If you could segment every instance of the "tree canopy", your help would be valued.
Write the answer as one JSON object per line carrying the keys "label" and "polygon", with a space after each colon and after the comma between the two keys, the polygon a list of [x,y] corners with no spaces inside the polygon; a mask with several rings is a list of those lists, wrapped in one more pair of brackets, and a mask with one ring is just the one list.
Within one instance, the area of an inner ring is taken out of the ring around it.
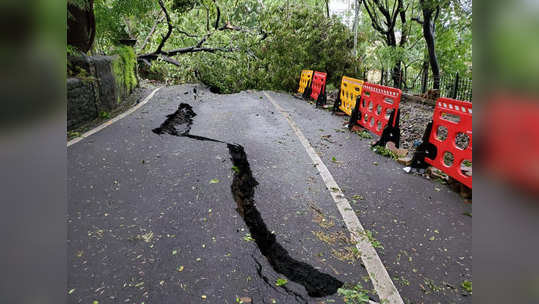
{"label": "tree canopy", "polygon": [[[432,74],[428,61],[434,50],[440,73],[466,75],[471,77],[472,36],[471,31],[471,1],[463,0],[350,0],[348,9],[343,12],[327,14],[332,1],[311,0],[293,3],[287,0],[76,0],[67,1],[83,8],[92,1],[96,27],[95,40],[90,52],[94,54],[112,54],[121,40],[135,41],[134,47],[143,76],[174,83],[201,81],[217,92],[228,93],[248,89],[294,90],[301,70],[306,68],[328,72],[328,82],[337,86],[342,75],[363,78],[368,71],[378,71],[385,75],[385,82],[405,89],[417,86],[422,76]],[[423,24],[429,21],[432,37],[431,45]],[[354,19],[353,25],[346,22],[347,16]]]}

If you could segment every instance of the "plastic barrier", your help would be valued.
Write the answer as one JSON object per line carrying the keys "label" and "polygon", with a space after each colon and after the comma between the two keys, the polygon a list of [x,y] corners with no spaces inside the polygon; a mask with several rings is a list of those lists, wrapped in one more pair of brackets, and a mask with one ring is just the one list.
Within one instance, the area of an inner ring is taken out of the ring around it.
{"label": "plastic barrier", "polygon": [[302,70],[299,84],[298,93],[302,93],[303,94],[306,88],[309,87],[310,87],[311,80],[313,75],[313,71],[311,70]]}
{"label": "plastic barrier", "polygon": [[370,83],[365,82],[363,85],[360,103],[355,105],[353,113],[352,112],[349,125],[350,129],[356,123],[374,133],[380,136],[380,139],[375,145],[385,146],[388,141],[394,142],[397,148],[399,147],[400,137],[399,121],[400,113],[399,108],[402,92],[398,89]]}
{"label": "plastic barrier", "polygon": [[441,170],[448,175],[472,189],[472,176],[465,174],[468,165],[471,166],[472,156],[472,104],[469,102],[456,100],[448,98],[439,98],[436,103],[432,121],[428,125],[423,138],[423,143],[417,148],[412,161],[412,167],[417,168],[426,168],[429,164]]}
{"label": "plastic barrier", "polygon": [[333,110],[339,109],[345,113],[350,116],[356,104],[356,100],[360,97],[362,92],[362,88],[364,81],[349,77],[343,75],[342,79],[338,97],[336,98]]}
{"label": "plastic barrier", "polygon": [[318,107],[325,104],[326,102],[326,90],[325,92],[327,73],[315,71],[312,79],[311,86],[311,92],[310,97],[316,101],[316,107]]}

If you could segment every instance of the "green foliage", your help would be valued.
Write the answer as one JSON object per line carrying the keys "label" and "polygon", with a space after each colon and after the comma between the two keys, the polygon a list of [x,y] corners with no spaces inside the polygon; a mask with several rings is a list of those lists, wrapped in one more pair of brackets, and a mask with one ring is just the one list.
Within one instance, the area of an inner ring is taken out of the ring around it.
{"label": "green foliage", "polygon": [[373,146],[373,151],[376,153],[386,157],[389,157],[396,160],[397,158],[398,160],[398,156],[390,150],[384,147],[380,146],[375,146],[374,148]]}
{"label": "green foliage", "polygon": [[[362,79],[364,71],[387,71],[400,62],[405,74],[407,86],[419,83],[426,50],[421,25],[412,21],[412,17],[422,17],[419,2],[405,0],[407,43],[402,47],[387,46],[385,37],[373,29],[371,21],[363,5],[359,9],[357,58],[353,52],[353,33],[345,21],[354,15],[354,10],[349,10],[341,16],[327,18],[323,1],[309,0],[298,3],[282,0],[216,0],[163,0],[175,29],[162,50],[169,50],[194,46],[206,35],[210,34],[201,47],[220,49],[213,52],[186,53],[173,56],[180,66],[165,62],[160,59],[152,61],[152,68],[144,66],[144,76],[171,84],[190,82],[202,82],[210,87],[214,92],[231,93],[247,89],[295,91],[298,85],[300,71],[305,68],[328,72],[328,90],[339,86],[341,76],[345,75]],[[94,7],[96,18],[96,41],[92,53],[111,54],[115,50],[119,39],[129,38],[138,40],[134,48],[138,55],[154,51],[169,30],[158,0],[95,0]],[[459,1],[440,0],[442,7],[436,23],[436,49],[442,73],[451,74],[458,72],[462,76],[471,76],[471,10],[461,5]],[[220,14],[218,28],[228,24],[240,30],[218,30],[214,29],[218,10]],[[67,0],[83,4],[86,0]],[[402,32],[400,21],[396,29]]]}
{"label": "green foliage", "polygon": [[360,131],[358,131],[357,134],[363,139],[373,139],[373,136],[368,132],[370,131],[364,130]]}
{"label": "green foliage", "polygon": [[472,282],[467,280],[466,280],[461,283],[461,287],[466,291],[471,294],[472,292]]}
{"label": "green foliage", "polygon": [[288,282],[288,280],[284,278],[280,278],[276,280],[276,286],[283,286],[287,284]]}
{"label": "green foliage", "polygon": [[113,61],[113,71],[116,78],[128,91],[130,91],[137,86],[136,69],[136,57],[133,48],[126,46],[120,46],[112,53],[118,55],[118,59]]}
{"label": "green foliage", "polygon": [[[94,0],[94,11],[96,22],[96,30],[95,49],[101,52],[107,53],[113,50],[119,39],[133,38],[138,30],[137,28],[141,26],[146,22],[154,22],[153,18],[149,18],[151,12],[159,7],[156,0]],[[73,0],[76,1],[83,1],[81,0]]]}
{"label": "green foliage", "polygon": [[377,240],[374,237],[372,231],[368,230],[365,230],[363,234],[363,237],[367,239],[371,244],[374,248],[384,249],[383,245]]}
{"label": "green foliage", "polygon": [[75,47],[68,44],[67,46],[66,44],[66,50],[67,56],[80,56],[81,52]]}
{"label": "green foliage", "polygon": [[[230,93],[248,89],[266,89],[290,91],[296,91],[301,70],[305,68],[328,72],[328,83],[336,87],[343,75],[355,76],[353,72],[355,63],[351,54],[352,36],[349,30],[336,19],[328,19],[319,11],[315,11],[298,6],[290,6],[288,12],[288,19],[282,20],[287,11],[280,7],[276,7],[264,12],[260,18],[263,30],[271,34],[264,40],[258,43],[259,37],[252,37],[242,33],[230,35],[238,37],[237,41],[242,41],[239,52],[232,53],[200,54],[196,56],[196,68],[200,74],[200,80],[215,91],[222,93]],[[225,41],[231,37],[220,37]]]}
{"label": "green foliage", "polygon": [[200,1],[192,0],[173,0],[172,3],[172,9],[177,11],[180,12],[184,12],[193,9],[193,7]]}
{"label": "green foliage", "polygon": [[344,297],[344,301],[347,303],[354,304],[369,303],[369,301],[368,290],[364,289],[360,283],[358,283],[358,284],[350,288],[340,288],[338,289],[338,293],[339,295]]}
{"label": "green foliage", "polygon": [[101,111],[99,115],[100,118],[105,119],[109,119],[111,117],[109,112],[105,111]]}

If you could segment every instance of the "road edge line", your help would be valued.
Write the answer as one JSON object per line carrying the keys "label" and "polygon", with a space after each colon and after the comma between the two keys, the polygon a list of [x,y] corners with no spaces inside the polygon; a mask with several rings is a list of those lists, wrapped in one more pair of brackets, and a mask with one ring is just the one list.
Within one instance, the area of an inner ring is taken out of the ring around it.
{"label": "road edge line", "polygon": [[366,233],[357,216],[340,188],[326,166],[310,144],[297,125],[278,103],[264,91],[263,93],[276,109],[283,115],[303,146],[318,170],[340,213],[353,239],[357,242],[356,245],[361,254],[361,259],[368,273],[372,283],[382,303],[395,304],[405,304],[376,251],[366,236]]}
{"label": "road edge line", "polygon": [[144,100],[128,110],[117,116],[90,130],[75,138],[74,138],[67,142],[67,148],[74,144],[96,133],[118,121],[134,112],[135,111],[151,100],[155,93],[163,87],[158,87],[151,92]]}

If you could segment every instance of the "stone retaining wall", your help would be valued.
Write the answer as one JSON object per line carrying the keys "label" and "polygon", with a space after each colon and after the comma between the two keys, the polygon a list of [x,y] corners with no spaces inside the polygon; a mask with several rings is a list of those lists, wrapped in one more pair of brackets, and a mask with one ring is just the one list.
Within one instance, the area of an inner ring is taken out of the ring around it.
{"label": "stone retaining wall", "polygon": [[138,83],[129,83],[124,79],[137,79],[136,74],[136,66],[133,70],[134,75],[124,75],[130,73],[130,69],[121,68],[125,65],[126,58],[122,58],[122,52],[118,55],[110,56],[92,56],[68,57],[68,73],[74,75],[67,78],[67,130],[76,128],[96,118],[100,115],[104,115],[123,105],[123,103]]}

